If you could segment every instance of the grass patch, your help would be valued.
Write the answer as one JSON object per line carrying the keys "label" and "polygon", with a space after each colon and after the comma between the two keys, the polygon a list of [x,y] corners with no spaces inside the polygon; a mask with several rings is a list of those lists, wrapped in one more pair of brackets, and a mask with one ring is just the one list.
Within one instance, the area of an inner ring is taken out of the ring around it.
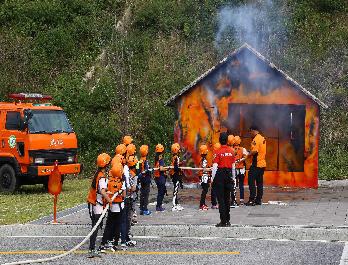
{"label": "grass patch", "polygon": [[[44,190],[43,185],[34,185],[32,186],[23,186],[14,194],[0,194],[0,225],[20,223],[25,223],[53,213],[53,200],[54,196],[48,193]],[[89,187],[90,179],[69,179],[69,178],[64,181],[62,193],[58,197],[57,212],[80,204],[86,201],[87,194]]]}

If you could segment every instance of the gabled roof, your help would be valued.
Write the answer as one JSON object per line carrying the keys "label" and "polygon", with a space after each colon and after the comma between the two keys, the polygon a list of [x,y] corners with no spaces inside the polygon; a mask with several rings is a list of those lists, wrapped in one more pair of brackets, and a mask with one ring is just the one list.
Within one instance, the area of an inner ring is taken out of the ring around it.
{"label": "gabled roof", "polygon": [[272,63],[249,45],[246,43],[241,46],[241,47],[237,49],[222,60],[215,66],[210,69],[200,76],[195,80],[187,86],[180,91],[180,92],[168,99],[164,104],[168,106],[173,105],[174,102],[193,87],[200,81],[226,62],[230,58],[239,53],[244,49],[247,49],[253,53],[257,57],[266,63],[270,67],[278,72],[282,76],[297,88],[309,97],[314,101],[320,106],[324,108],[328,108],[328,106],[307,90],[294,80],[288,75],[278,68]]}

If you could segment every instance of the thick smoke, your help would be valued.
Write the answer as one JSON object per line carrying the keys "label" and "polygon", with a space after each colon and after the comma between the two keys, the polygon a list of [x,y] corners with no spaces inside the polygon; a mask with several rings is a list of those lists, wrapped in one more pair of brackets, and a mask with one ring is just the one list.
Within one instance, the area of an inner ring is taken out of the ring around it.
{"label": "thick smoke", "polygon": [[284,42],[285,32],[285,23],[286,17],[283,11],[285,5],[275,3],[274,0],[261,0],[251,2],[253,3],[236,6],[226,6],[220,9],[218,13],[218,28],[215,40],[215,46],[219,51],[226,49],[231,50],[231,46],[234,47],[239,46],[246,42],[265,55],[269,54],[270,45],[278,42],[279,43]]}

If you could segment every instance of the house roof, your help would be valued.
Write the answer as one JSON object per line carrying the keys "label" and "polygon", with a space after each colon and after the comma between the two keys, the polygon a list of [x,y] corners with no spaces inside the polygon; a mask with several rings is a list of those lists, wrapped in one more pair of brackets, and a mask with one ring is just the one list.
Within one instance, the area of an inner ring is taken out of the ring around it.
{"label": "house roof", "polygon": [[241,46],[241,47],[237,49],[222,60],[216,65],[208,70],[187,86],[180,91],[180,92],[168,99],[165,103],[166,106],[170,106],[180,97],[187,92],[199,82],[207,76],[233,56],[239,53],[244,49],[247,49],[253,53],[257,57],[266,63],[270,67],[274,69],[297,88],[309,97],[314,101],[320,106],[326,109],[328,106],[311,93],[306,89],[294,80],[288,75],[284,72],[278,68],[261,54],[246,43]]}

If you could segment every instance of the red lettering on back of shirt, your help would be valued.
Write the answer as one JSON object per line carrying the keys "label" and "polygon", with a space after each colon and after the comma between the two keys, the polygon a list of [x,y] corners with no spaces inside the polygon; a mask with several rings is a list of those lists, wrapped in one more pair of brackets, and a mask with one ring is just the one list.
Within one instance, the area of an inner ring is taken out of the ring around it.
{"label": "red lettering on back of shirt", "polygon": [[214,159],[213,163],[217,163],[218,164],[218,168],[231,168],[233,163],[235,162],[235,157],[233,148],[230,147],[226,145],[222,145],[220,149],[216,150],[214,154]]}

